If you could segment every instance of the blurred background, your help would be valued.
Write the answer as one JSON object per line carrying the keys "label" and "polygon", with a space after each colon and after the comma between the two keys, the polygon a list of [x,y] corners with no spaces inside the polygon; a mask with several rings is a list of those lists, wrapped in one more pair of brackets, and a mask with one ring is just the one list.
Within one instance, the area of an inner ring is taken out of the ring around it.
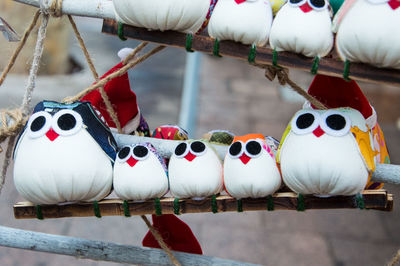
{"label": "blurred background", "polygon": [[[205,255],[268,265],[382,265],[388,262],[400,246],[400,211],[397,207],[400,187],[386,184],[385,188],[394,194],[395,204],[394,211],[390,213],[375,211],[343,210],[310,210],[303,213],[291,211],[257,212],[213,214],[187,214],[179,216],[189,224],[202,246]],[[288,88],[281,87],[276,81],[271,82],[264,77],[263,71],[237,60],[201,55],[199,69],[199,95],[196,102],[197,114],[194,132],[189,132],[192,137],[199,137],[211,129],[227,129],[238,135],[250,133],[262,133],[279,139],[292,115],[302,106],[303,100]],[[181,98],[185,69],[186,53],[183,49],[167,48],[130,71],[131,86],[138,97],[140,109],[152,129],[164,124],[178,124],[181,107]],[[12,205],[23,200],[16,191],[12,181],[12,165],[0,198],[0,225],[43,232],[140,246],[147,229],[140,217],[69,218],[53,220],[15,220]],[[32,106],[43,99],[60,100],[67,96],[74,95],[91,84],[93,80],[82,53],[66,18],[51,20],[46,41],[46,47],[41,66],[41,74],[37,81]],[[376,84],[358,83],[377,111],[379,122],[384,132],[392,162],[400,165],[400,88]],[[109,36],[101,33],[102,21],[97,19],[75,18],[100,76],[120,61],[116,54],[122,47],[135,47],[139,42],[132,40],[122,42],[115,36]],[[0,108],[11,108],[20,106],[33,53],[35,38],[30,37],[11,74],[0,88]],[[0,265],[115,265],[111,263],[77,259],[70,257],[0,247]],[[0,15],[21,35],[30,22],[35,9],[6,0],[0,2]],[[0,70],[4,68],[16,45],[0,37]],[[307,89],[313,77],[308,73],[290,70],[291,79]]]}

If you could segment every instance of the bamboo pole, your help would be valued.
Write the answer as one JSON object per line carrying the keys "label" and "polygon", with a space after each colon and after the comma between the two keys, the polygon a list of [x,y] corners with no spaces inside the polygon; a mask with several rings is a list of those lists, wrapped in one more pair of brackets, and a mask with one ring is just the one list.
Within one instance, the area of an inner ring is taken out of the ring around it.
{"label": "bamboo pole", "polygon": [[[82,259],[87,259],[130,264],[149,265],[170,265],[170,260],[164,251],[160,249],[149,248],[118,244],[100,241],[96,241],[79,238],[48,234],[11,228],[0,226],[0,246],[64,255],[73,256]],[[243,265],[255,265],[235,261],[206,256],[191,254],[180,252],[173,252],[179,262],[183,265],[232,265],[236,266]]]}

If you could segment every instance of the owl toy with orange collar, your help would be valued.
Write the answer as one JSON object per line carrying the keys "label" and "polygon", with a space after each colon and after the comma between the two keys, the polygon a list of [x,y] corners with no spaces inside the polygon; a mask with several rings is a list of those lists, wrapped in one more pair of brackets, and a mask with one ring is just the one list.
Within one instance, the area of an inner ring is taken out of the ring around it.
{"label": "owl toy with orange collar", "polygon": [[266,144],[264,135],[258,134],[249,134],[244,136],[236,137],[230,147],[224,161],[224,183],[226,191],[232,196],[238,199],[251,197],[252,198],[259,198],[271,195],[281,187],[281,177],[273,153],[268,145]]}

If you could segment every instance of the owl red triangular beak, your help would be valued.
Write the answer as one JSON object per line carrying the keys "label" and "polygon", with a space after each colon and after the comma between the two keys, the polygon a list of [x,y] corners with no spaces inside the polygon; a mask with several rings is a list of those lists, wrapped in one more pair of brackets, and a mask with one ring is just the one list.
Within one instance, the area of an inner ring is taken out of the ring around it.
{"label": "owl red triangular beak", "polygon": [[251,158],[244,153],[243,154],[243,155],[238,158],[242,161],[242,163],[246,165],[250,160]]}
{"label": "owl red triangular beak", "polygon": [[240,4],[246,1],[247,0],[236,0],[234,1],[238,4]]}
{"label": "owl red triangular beak", "polygon": [[138,161],[139,160],[137,160],[132,157],[130,157],[126,162],[132,167],[134,167]]}
{"label": "owl red triangular beak", "polygon": [[184,158],[190,162],[194,160],[196,157],[196,156],[189,152],[188,153]]}
{"label": "owl red triangular beak", "polygon": [[319,138],[320,137],[325,134],[325,133],[319,125],[318,128],[316,128],[313,132],[314,135]]}
{"label": "owl red triangular beak", "polygon": [[399,6],[400,8],[400,1],[398,0],[390,0],[388,3],[390,7],[394,10],[396,10]]}
{"label": "owl red triangular beak", "polygon": [[60,134],[57,134],[51,127],[46,134],[46,136],[50,141],[54,141],[59,135]]}
{"label": "owl red triangular beak", "polygon": [[304,4],[300,6],[300,9],[305,13],[307,13],[313,10],[308,3],[307,1],[305,4],[304,2]]}

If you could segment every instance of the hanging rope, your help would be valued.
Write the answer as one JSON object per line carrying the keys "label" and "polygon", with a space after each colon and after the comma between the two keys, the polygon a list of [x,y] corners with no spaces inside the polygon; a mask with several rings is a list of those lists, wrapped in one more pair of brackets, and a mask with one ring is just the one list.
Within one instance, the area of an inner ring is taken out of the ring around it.
{"label": "hanging rope", "polygon": [[388,266],[393,266],[399,263],[400,261],[400,249],[399,249],[396,254],[392,259],[387,265]]}
{"label": "hanging rope", "polygon": [[25,31],[22,38],[14,52],[11,57],[7,65],[3,71],[0,77],[0,86],[1,86],[5,79],[7,75],[13,66],[19,54],[26,43],[27,40],[30,34],[37,23],[40,14],[40,10],[38,10],[35,14],[33,19],[31,23]]}

